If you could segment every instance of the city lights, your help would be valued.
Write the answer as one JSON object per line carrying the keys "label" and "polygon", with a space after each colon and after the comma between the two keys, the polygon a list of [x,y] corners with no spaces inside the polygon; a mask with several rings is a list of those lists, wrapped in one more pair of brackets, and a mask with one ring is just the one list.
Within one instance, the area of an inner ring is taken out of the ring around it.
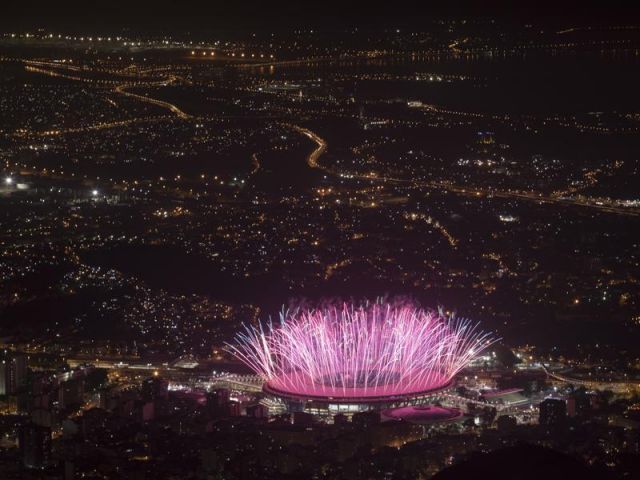
{"label": "city lights", "polygon": [[516,17],[486,1],[469,10],[419,1],[406,8],[394,2],[331,5],[294,2],[281,10],[275,2],[110,2],[106,5],[81,2],[5,3],[0,19],[0,191],[0,478],[175,478],[371,480],[532,476],[589,479],[637,478],[640,455],[640,250],[636,230],[640,212],[638,141],[640,130],[640,20],[602,8],[519,8]]}

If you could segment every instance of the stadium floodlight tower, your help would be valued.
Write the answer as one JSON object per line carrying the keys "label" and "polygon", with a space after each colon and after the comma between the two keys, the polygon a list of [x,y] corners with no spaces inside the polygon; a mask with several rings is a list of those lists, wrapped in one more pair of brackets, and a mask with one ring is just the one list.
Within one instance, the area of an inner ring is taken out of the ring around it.
{"label": "stadium floodlight tower", "polygon": [[227,346],[228,350],[264,379],[264,393],[282,399],[290,410],[303,410],[318,414],[352,413],[367,410],[434,402],[453,385],[454,376],[496,340],[492,335],[479,330],[478,325],[467,320],[444,315],[440,312],[422,309],[411,303],[388,303],[380,302],[356,304],[347,303],[314,309],[282,312],[279,322],[247,326],[236,338],[236,342]]}

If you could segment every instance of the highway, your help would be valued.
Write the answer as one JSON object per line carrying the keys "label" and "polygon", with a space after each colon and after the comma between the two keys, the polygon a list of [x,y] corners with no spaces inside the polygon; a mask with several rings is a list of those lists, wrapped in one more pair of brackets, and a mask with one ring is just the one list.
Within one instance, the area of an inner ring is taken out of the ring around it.
{"label": "highway", "polygon": [[551,378],[560,382],[583,386],[596,390],[610,390],[617,393],[630,393],[638,391],[640,388],[640,383],[637,381],[619,381],[619,382],[583,379],[572,378],[552,372],[544,365],[542,365],[544,372]]}
{"label": "highway", "polygon": [[20,131],[9,135],[13,137],[27,137],[31,136],[36,137],[50,137],[61,136],[69,134],[82,133],[93,131],[105,130],[129,126],[141,123],[151,123],[165,121],[174,117],[167,115],[162,116],[135,118],[120,121],[104,122],[98,123],[84,127],[74,127],[54,130],[34,131]]}
{"label": "highway", "polygon": [[293,124],[283,124],[286,126],[307,137],[317,145],[317,148],[310,153],[307,158],[307,163],[310,168],[319,169],[332,174],[336,175],[336,173],[331,171],[325,167],[322,166],[318,161],[321,156],[325,153],[328,145],[326,141],[318,135],[310,130]]}
{"label": "highway", "polygon": [[[167,109],[182,119],[188,119],[192,117],[175,105],[168,102],[156,99],[143,95],[133,93],[126,90],[126,89],[138,85],[133,85],[126,83],[116,87],[114,91],[120,94],[148,103]],[[168,85],[174,82],[176,77],[171,76],[166,82],[162,82],[161,85]]]}

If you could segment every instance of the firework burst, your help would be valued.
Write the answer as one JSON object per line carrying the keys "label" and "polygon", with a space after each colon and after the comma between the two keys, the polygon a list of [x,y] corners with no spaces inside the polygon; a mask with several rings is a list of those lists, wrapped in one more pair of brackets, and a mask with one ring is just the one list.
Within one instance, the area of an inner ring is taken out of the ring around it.
{"label": "firework burst", "polygon": [[267,390],[299,396],[342,398],[358,398],[400,396],[433,391],[447,386],[458,372],[496,340],[493,336],[478,329],[478,325],[467,320],[444,316],[441,312],[421,309],[411,304],[397,305],[379,302],[360,306],[344,304],[324,308],[281,313],[279,324],[268,323],[245,327],[245,331],[237,335],[235,344],[227,346],[228,350],[263,378]]}

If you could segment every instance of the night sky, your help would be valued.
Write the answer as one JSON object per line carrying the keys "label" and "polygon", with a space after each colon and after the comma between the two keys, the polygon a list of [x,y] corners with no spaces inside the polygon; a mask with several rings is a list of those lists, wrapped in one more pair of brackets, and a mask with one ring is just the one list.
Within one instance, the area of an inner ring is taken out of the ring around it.
{"label": "night sky", "polygon": [[442,2],[411,0],[389,1],[359,1],[341,2],[334,0],[315,2],[284,0],[269,1],[247,0],[241,2],[190,0],[142,0],[130,1],[120,0],[93,2],[70,0],[53,2],[40,0],[25,0],[4,5],[0,24],[34,26],[44,24],[76,29],[117,26],[199,29],[240,27],[265,28],[310,25],[329,29],[347,25],[401,25],[416,28],[428,17],[463,17],[467,18],[500,17],[523,21],[559,22],[569,18],[574,22],[606,20],[636,16],[640,11],[636,2],[590,0],[528,1],[491,0],[487,1],[458,0]]}

